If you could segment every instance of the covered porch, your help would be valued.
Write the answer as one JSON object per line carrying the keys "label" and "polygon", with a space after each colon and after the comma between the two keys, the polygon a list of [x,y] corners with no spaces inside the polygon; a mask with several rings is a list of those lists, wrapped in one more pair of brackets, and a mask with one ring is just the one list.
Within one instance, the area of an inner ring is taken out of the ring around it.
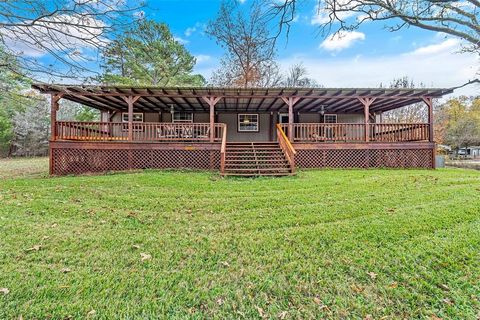
{"label": "covered porch", "polygon": [[[407,150],[411,153],[422,154],[422,161],[414,162],[412,166],[433,167],[434,146],[433,139],[433,99],[452,92],[452,89],[378,89],[322,88],[183,88],[115,87],[36,84],[32,87],[52,96],[51,121],[51,147],[54,158],[56,149],[72,149],[161,150],[175,150],[190,154],[203,153],[201,166],[189,165],[187,160],[182,160],[181,167],[218,168],[223,171],[227,142],[278,142],[292,166],[313,167],[358,167],[359,161],[350,164],[344,161],[323,161],[328,150],[338,158],[366,153],[358,150],[387,150]],[[56,121],[61,99],[67,99],[100,110],[101,122]],[[423,103],[426,109],[427,119],[422,123],[385,123],[382,116],[385,112],[415,103]],[[408,157],[407,153],[399,151],[397,156],[398,167],[410,167],[401,157]],[[374,166],[396,166],[394,161],[376,161]],[[168,167],[176,167],[175,161],[168,160]],[[154,163],[139,167],[163,167]],[[363,167],[370,167],[370,162],[361,161]],[[343,157],[337,150],[348,150]],[[158,161],[169,157],[167,152]],[[205,156],[209,150],[210,157]],[[378,154],[382,151],[371,151]],[[55,167],[50,172],[55,173]]]}

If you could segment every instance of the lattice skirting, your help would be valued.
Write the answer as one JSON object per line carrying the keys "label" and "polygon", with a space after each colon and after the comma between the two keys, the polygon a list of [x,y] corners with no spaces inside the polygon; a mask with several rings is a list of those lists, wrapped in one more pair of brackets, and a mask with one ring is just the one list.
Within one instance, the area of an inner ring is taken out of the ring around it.
{"label": "lattice skirting", "polygon": [[151,150],[147,149],[95,149],[73,148],[51,148],[51,173],[55,175],[81,174],[88,173],[95,173],[111,171],[117,171],[154,168],[155,169],[181,169],[185,168],[194,169],[219,169],[220,165],[220,154],[219,150],[169,149],[166,150],[158,149]]}
{"label": "lattice skirting", "polygon": [[433,149],[306,149],[304,150],[298,150],[295,159],[297,167],[310,168],[433,168]]}

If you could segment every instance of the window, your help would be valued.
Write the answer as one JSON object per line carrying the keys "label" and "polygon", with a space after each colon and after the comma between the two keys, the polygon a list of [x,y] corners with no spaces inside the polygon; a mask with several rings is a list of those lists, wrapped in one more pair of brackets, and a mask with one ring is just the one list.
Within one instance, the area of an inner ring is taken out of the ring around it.
{"label": "window", "polygon": [[[135,123],[145,122],[144,121],[144,114],[142,113],[133,113],[133,117],[132,122]],[[128,114],[129,113],[126,112],[122,113],[122,122],[124,123],[128,123],[129,119]],[[134,123],[133,127],[133,130],[136,131],[142,131],[143,129],[144,128],[140,125],[136,125]],[[124,124],[122,130],[124,131],[128,131],[128,124]]]}
{"label": "window", "polygon": [[337,123],[337,115],[335,114],[325,114],[324,117],[324,123]]}
{"label": "window", "polygon": [[259,131],[259,127],[258,114],[239,114],[238,117],[238,131],[241,132],[257,132]]}
{"label": "window", "polygon": [[185,123],[192,123],[193,121],[193,113],[185,112],[174,112],[173,115],[172,122]]}
{"label": "window", "polygon": [[[133,117],[132,122],[143,122],[143,117],[144,117],[143,113],[133,113]],[[122,122],[128,122],[128,113],[124,112],[126,113],[122,113]]]}

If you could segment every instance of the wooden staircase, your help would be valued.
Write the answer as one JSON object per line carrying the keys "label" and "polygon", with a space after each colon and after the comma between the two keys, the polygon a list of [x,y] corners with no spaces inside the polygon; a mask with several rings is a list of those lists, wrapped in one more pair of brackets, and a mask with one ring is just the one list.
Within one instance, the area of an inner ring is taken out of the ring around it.
{"label": "wooden staircase", "polygon": [[223,175],[228,176],[284,176],[293,174],[292,169],[283,151],[278,142],[231,142],[226,143],[225,162],[225,167]]}

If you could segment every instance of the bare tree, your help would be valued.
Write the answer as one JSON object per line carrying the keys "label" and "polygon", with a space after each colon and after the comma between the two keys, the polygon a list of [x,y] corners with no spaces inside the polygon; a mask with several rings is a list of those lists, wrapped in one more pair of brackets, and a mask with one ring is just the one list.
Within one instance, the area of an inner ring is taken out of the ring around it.
{"label": "bare tree", "polygon": [[[466,41],[465,50],[480,53],[480,27],[479,23],[480,7],[480,0],[399,0],[395,1],[385,0],[319,0],[317,6],[317,21],[323,34],[331,33],[333,28],[335,34],[341,31],[350,31],[359,28],[363,23],[371,21],[385,21],[387,28],[391,31],[395,31],[412,26],[436,32],[440,32],[457,37]],[[268,18],[277,19],[279,27],[279,35],[286,27],[287,33],[294,18],[298,4],[307,0],[271,0],[271,4],[267,12]]]}
{"label": "bare tree", "polygon": [[317,87],[319,86],[314,79],[308,77],[308,71],[301,62],[290,67],[285,79],[284,83],[286,87]]}
{"label": "bare tree", "polygon": [[[104,47],[108,42],[108,34],[113,33],[137,18],[142,17],[142,4],[129,5],[127,0],[9,0],[0,2],[0,44],[7,48],[8,52],[16,56],[22,69],[10,70],[19,73],[23,72],[35,77],[85,79],[94,72],[93,66],[89,68],[88,63],[96,59],[98,49]],[[6,61],[0,61],[0,68],[14,68]],[[48,64],[40,58],[49,55]]]}
{"label": "bare tree", "polygon": [[[424,103],[418,103],[416,104],[410,105],[400,108],[392,110],[386,112],[383,116],[385,122],[394,123],[415,123],[426,122],[428,112],[426,107]],[[405,89],[418,87],[422,88],[426,87],[421,82],[417,87],[414,82],[407,77],[403,77],[392,80],[388,87],[391,88]],[[381,83],[379,87],[384,87]]]}
{"label": "bare tree", "polygon": [[208,24],[206,31],[220,45],[226,50],[226,54],[221,61],[221,67],[212,75],[211,84],[215,85],[245,87],[276,86],[279,82],[279,69],[274,60],[275,54],[275,45],[274,38],[270,36],[267,26],[267,22],[263,14],[260,2],[254,2],[251,6],[249,12],[240,11],[237,1],[233,0],[227,0],[222,2],[221,6],[216,19]]}
{"label": "bare tree", "polygon": [[49,113],[50,106],[46,98],[40,99],[31,101],[31,105],[27,106],[23,112],[16,112],[13,118],[14,135],[13,142],[13,155],[18,156],[45,156],[48,152],[50,120]]}

